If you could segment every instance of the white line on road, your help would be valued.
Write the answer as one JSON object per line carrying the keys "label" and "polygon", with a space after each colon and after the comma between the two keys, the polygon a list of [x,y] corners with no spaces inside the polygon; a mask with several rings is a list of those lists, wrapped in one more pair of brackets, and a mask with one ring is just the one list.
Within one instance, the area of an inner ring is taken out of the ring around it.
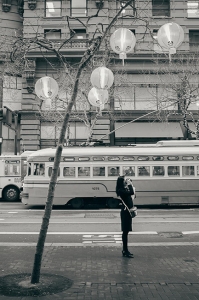
{"label": "white line on road", "polygon": [[[118,232],[52,232],[48,231],[47,235],[118,235]],[[38,232],[12,232],[6,231],[8,232],[0,232],[0,235],[37,235],[40,233]],[[129,232],[130,235],[156,235],[159,233],[155,231],[143,231],[141,232]],[[199,231],[182,231],[182,234],[186,235],[191,234],[199,234]]]}
{"label": "white line on road", "polygon": [[[138,247],[149,247],[166,246],[164,247],[173,246],[199,246],[199,242],[153,242],[145,243],[139,242],[141,243],[128,243],[129,246]],[[102,246],[117,247],[121,247],[121,244],[119,243],[111,243],[107,244],[103,242],[103,243],[56,243],[45,243],[45,247],[84,247],[88,246],[97,247]],[[34,246],[34,247],[38,244],[36,243],[24,243],[4,242],[0,242],[0,247],[29,247]]]}
{"label": "white line on road", "polygon": [[[117,221],[111,221],[113,220],[107,221],[102,220],[94,221],[79,221],[79,218],[78,221],[50,221],[50,224],[102,224],[100,223],[107,224],[118,224],[120,221],[119,217]],[[199,220],[184,220],[182,221],[178,220],[174,221],[166,220],[147,220],[145,217],[145,224],[148,223],[199,223]],[[0,219],[0,223],[3,224],[41,224],[41,220],[39,221],[4,221],[4,219]],[[136,224],[141,223],[144,221],[138,220],[135,221]],[[2,222],[3,221],[5,222]]]}
{"label": "white line on road", "polygon": [[[118,232],[50,232],[48,231],[47,235],[100,235],[104,234],[107,235],[118,234]],[[37,235],[40,233],[38,232],[0,232],[0,235]],[[142,232],[129,232],[129,234],[134,235],[154,235],[159,234],[155,231],[144,231]]]}

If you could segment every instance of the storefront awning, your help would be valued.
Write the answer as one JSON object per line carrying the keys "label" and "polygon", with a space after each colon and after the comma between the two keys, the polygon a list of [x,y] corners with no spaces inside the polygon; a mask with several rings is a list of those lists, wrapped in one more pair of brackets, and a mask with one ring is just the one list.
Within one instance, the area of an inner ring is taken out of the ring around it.
{"label": "storefront awning", "polygon": [[[146,122],[136,122],[132,123],[116,122],[115,125],[115,137],[117,138],[121,137],[138,138],[156,138],[154,137],[161,138],[179,138],[183,137],[183,134],[179,123],[175,122],[176,123],[166,123],[152,122],[154,123]],[[125,126],[121,127],[121,126],[125,124],[127,124]]]}

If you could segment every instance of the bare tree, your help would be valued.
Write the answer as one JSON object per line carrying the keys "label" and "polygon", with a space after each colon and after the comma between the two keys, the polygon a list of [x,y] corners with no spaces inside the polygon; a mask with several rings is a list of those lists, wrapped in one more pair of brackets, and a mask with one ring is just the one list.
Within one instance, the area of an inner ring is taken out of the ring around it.
{"label": "bare tree", "polygon": [[[151,100],[151,107],[154,107],[155,102],[157,109],[157,113],[154,114],[154,118],[158,119],[161,121],[167,121],[172,116],[181,121],[181,123],[184,128],[185,132],[193,134],[199,139],[199,115],[197,109],[197,105],[199,98],[199,64],[198,53],[180,55],[176,55],[170,62],[162,57],[155,60],[155,71],[147,75],[145,73],[145,81],[148,82],[147,76],[148,77],[156,75],[156,80],[152,86],[148,90],[149,96]],[[193,123],[194,127],[190,128],[189,123]]]}
{"label": "bare tree", "polygon": [[[136,10],[134,4],[134,0],[127,0],[123,4],[110,19],[110,23],[105,27],[102,23],[97,24],[95,32],[89,42],[89,46],[78,63],[72,68],[66,59],[61,53],[62,48],[69,42],[73,36],[73,32],[70,26],[71,17],[66,17],[66,19],[68,26],[72,33],[70,38],[62,41],[59,45],[55,45],[52,41],[42,38],[37,33],[34,38],[24,39],[18,39],[13,48],[12,59],[14,61],[19,53],[26,61],[26,56],[31,49],[38,48],[43,54],[43,49],[54,54],[62,68],[63,73],[68,75],[68,76],[73,83],[71,86],[71,91],[70,96],[68,99],[67,107],[64,114],[57,146],[55,156],[53,169],[49,185],[46,204],[43,218],[37,244],[31,279],[32,284],[38,283],[40,278],[40,273],[43,251],[51,214],[59,167],[66,133],[72,110],[76,102],[81,78],[83,70],[87,70],[92,59],[98,52],[101,46],[105,47],[106,37],[110,35],[110,30],[121,17],[121,13],[127,6],[132,13],[132,15],[128,15],[128,19],[130,16],[134,22],[136,19],[143,20],[143,26],[145,23],[146,29],[148,26],[148,22],[147,18],[137,17]],[[97,17],[103,6],[103,0],[100,0],[96,14],[89,17],[85,23],[80,20],[79,18],[74,18],[82,24],[80,25],[87,27],[90,20]]]}

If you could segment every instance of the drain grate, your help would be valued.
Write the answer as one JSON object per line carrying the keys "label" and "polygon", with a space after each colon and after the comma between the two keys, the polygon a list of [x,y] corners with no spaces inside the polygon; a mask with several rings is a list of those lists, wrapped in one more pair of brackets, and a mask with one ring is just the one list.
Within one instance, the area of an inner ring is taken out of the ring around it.
{"label": "drain grate", "polygon": [[197,262],[195,260],[191,259],[186,259],[183,261],[188,262]]}
{"label": "drain grate", "polygon": [[104,213],[86,213],[84,217],[85,218],[108,218],[106,219],[116,218],[116,216],[112,214]]}
{"label": "drain grate", "polygon": [[182,232],[159,232],[158,235],[166,238],[182,238],[183,236]]}

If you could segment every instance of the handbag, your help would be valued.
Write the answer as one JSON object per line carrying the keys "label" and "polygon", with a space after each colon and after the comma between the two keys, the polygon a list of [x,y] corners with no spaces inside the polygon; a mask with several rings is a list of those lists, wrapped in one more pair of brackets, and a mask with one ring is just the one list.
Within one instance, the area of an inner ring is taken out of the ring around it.
{"label": "handbag", "polygon": [[138,207],[134,206],[130,209],[128,207],[121,198],[120,198],[125,207],[129,212],[132,218],[136,217],[138,213],[137,212],[137,208]]}

